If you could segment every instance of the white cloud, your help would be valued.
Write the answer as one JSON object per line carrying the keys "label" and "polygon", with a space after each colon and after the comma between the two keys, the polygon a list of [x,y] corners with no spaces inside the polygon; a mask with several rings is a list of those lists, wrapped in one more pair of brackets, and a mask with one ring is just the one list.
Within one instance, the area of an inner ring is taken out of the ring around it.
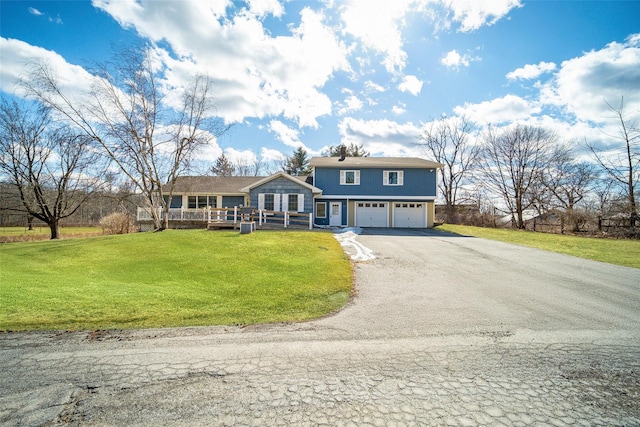
{"label": "white cloud", "polygon": [[25,97],[24,89],[17,84],[20,79],[25,78],[31,67],[41,63],[47,64],[55,75],[62,90],[72,99],[80,96],[89,89],[96,79],[80,66],[69,64],[63,57],[56,53],[39,47],[33,46],[19,40],[0,37],[0,52],[2,52],[2,67],[0,67],[0,89],[5,92]]}
{"label": "white cloud", "polygon": [[40,16],[44,15],[44,13],[35,8],[31,7],[28,8],[29,13],[33,15]]}
{"label": "white cloud", "polygon": [[260,156],[263,161],[268,162],[279,162],[285,159],[286,159],[287,156],[279,151],[274,149],[271,149],[264,147],[261,150]]}
{"label": "white cloud", "polygon": [[[449,28],[452,22],[460,23],[459,31],[465,32],[475,30],[485,25],[491,25],[504,17],[514,8],[522,6],[519,0],[494,0],[488,1],[466,0],[374,0],[350,0],[340,8],[345,32],[359,40],[365,50],[372,50],[383,56],[382,63],[388,72],[394,74],[400,74],[406,66],[407,60],[407,54],[404,50],[404,42],[402,32],[410,19],[415,19],[416,15],[421,15],[432,18],[435,22],[436,28]],[[444,9],[446,17],[441,19],[438,13],[433,9],[437,7]]]}
{"label": "white cloud", "polygon": [[224,150],[225,157],[232,163],[245,165],[249,165],[255,163],[257,159],[256,154],[252,151],[247,149],[245,150],[239,150],[229,147]]}
{"label": "white cloud", "polygon": [[453,1],[442,1],[450,9],[453,14],[452,20],[461,24],[458,31],[465,32],[476,30],[485,25],[492,25],[499,20],[508,14],[511,10],[522,6],[520,0],[492,0],[488,1],[484,0],[457,0]]}
{"label": "white cloud", "polygon": [[385,119],[381,120],[365,120],[348,117],[342,120],[339,124],[339,129],[341,137],[341,143],[348,145],[352,143],[362,146],[373,155],[394,156],[411,156],[418,155],[420,151],[416,144],[420,130],[417,126],[410,122],[402,124]]}
{"label": "white cloud", "polygon": [[370,80],[366,80],[364,84],[365,88],[368,92],[385,92],[385,88],[382,86]]}
{"label": "white cloud", "polygon": [[277,120],[270,120],[268,131],[275,133],[278,140],[279,140],[289,147],[295,148],[302,147],[309,151],[307,147],[303,144],[299,137],[299,132],[289,127],[281,121]]}
{"label": "white cloud", "polygon": [[470,62],[475,60],[478,58],[473,58],[467,54],[461,55],[454,49],[446,54],[441,60],[440,62],[448,68],[458,70],[462,67],[468,67],[470,64]]}
{"label": "white cloud", "polygon": [[407,111],[404,104],[402,106],[396,105],[395,104],[392,108],[392,113],[395,115],[400,115],[406,112]]}
{"label": "white cloud", "polygon": [[278,18],[283,16],[285,12],[283,7],[281,3],[277,0],[248,0],[250,12],[256,15],[257,17],[262,18],[268,15],[271,15]]}
{"label": "white cloud", "polygon": [[406,75],[398,87],[398,89],[403,92],[408,92],[413,95],[416,96],[420,94],[423,85],[423,81],[419,80],[416,76],[410,75]]}
{"label": "white cloud", "polygon": [[519,68],[507,74],[506,78],[510,80],[514,80],[519,79],[524,80],[533,79],[539,77],[542,73],[550,72],[556,69],[556,64],[552,62],[545,62],[543,61],[536,65],[534,64],[528,64],[521,68]]}
{"label": "white cloud", "polygon": [[629,111],[640,111],[640,65],[640,33],[628,37],[624,43],[612,42],[600,50],[593,50],[578,57],[563,62],[553,81],[541,87],[541,101],[547,104],[558,106],[575,115],[577,119],[582,121],[603,122],[609,121],[611,114],[605,101],[617,106],[624,95],[625,109]]}
{"label": "white cloud", "polygon": [[366,0],[356,0],[347,3],[343,6],[341,16],[345,26],[345,31],[358,39],[366,49],[371,49],[383,55],[383,63],[388,72],[393,73],[401,71],[406,65],[407,54],[402,49],[402,39],[398,21],[404,16],[408,9],[408,1],[384,1],[372,3]]}
{"label": "white cloud", "polygon": [[344,102],[342,108],[339,109],[338,112],[339,115],[343,115],[352,112],[358,111],[362,109],[363,105],[362,101],[354,95],[350,95],[352,96],[347,97]]}
{"label": "white cloud", "polygon": [[541,109],[539,105],[530,102],[516,95],[509,94],[504,97],[482,102],[477,104],[473,104],[465,103],[463,107],[459,106],[454,108],[455,114],[469,118],[471,120],[480,124],[498,124],[525,120],[529,120],[534,115],[540,113]]}
{"label": "white cloud", "polygon": [[[176,14],[174,2],[124,0],[118,1],[94,0],[94,5],[109,13],[124,27],[133,28],[144,37],[156,42],[166,41],[180,58],[170,66],[206,73],[214,80],[218,114],[230,122],[239,122],[246,117],[261,118],[280,115],[297,122],[300,127],[318,127],[317,118],[331,113],[331,100],[321,90],[337,70],[348,71],[347,49],[334,33],[334,29],[324,24],[325,16],[306,7],[300,13],[300,25],[289,29],[290,35],[273,37],[266,31],[258,17],[251,12],[279,13],[275,3],[269,3],[262,10],[259,2],[252,3],[250,11],[232,9],[233,3],[226,1],[205,2],[193,0],[180,2],[180,13]],[[171,86],[181,87],[184,81],[170,81]],[[168,77],[178,79],[182,75],[176,72]]]}

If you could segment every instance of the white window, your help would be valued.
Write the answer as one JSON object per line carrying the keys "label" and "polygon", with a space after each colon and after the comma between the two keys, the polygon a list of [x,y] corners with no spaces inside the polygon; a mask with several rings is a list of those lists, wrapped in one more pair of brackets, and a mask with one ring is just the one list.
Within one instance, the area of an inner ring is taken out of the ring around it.
{"label": "white window", "polygon": [[326,202],[317,202],[316,205],[316,218],[326,218],[326,213],[327,215],[326,208]]}
{"label": "white window", "polygon": [[288,194],[287,211],[292,212],[297,212],[298,210],[298,194]]}
{"label": "white window", "polygon": [[273,211],[275,206],[274,203],[274,194],[265,194],[264,209]]}
{"label": "white window", "polygon": [[383,185],[388,186],[399,186],[403,185],[403,171],[383,171]]}
{"label": "white window", "polygon": [[202,209],[208,207],[216,208],[217,198],[218,197],[214,196],[198,195],[200,196],[188,196],[188,208],[191,209],[197,209],[195,208]]}
{"label": "white window", "polygon": [[280,211],[280,194],[266,193],[259,193],[258,196],[258,209],[262,210],[273,211]]}
{"label": "white window", "polygon": [[340,185],[360,185],[360,170],[340,170]]}

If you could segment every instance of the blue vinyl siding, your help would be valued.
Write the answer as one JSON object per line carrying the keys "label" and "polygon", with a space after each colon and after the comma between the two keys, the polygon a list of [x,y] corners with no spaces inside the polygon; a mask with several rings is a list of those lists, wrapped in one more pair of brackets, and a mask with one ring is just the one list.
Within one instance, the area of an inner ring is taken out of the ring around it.
{"label": "blue vinyl siding", "polygon": [[314,223],[319,226],[329,226],[330,222],[330,204],[333,203],[340,202],[342,207],[341,209],[342,223],[344,225],[346,225],[348,221],[347,219],[348,213],[348,205],[347,200],[325,199],[319,198],[314,201],[314,209],[316,203],[321,202],[326,203],[326,218],[316,218],[316,212],[314,211]]}
{"label": "blue vinyl siding", "polygon": [[363,196],[369,195],[374,196],[386,196],[394,198],[419,196],[436,198],[436,170],[411,168],[407,169],[395,168],[387,170],[404,171],[404,183],[400,186],[383,186],[383,172],[388,169],[376,168],[360,168],[360,185],[340,185],[340,168],[315,168],[314,186],[322,189],[324,195]]}
{"label": "blue vinyl siding", "polygon": [[251,189],[250,194],[250,203],[253,208],[258,208],[258,194],[304,194],[304,213],[309,213],[313,212],[313,203],[314,203],[312,191],[305,187],[289,179],[280,177],[265,183],[255,188]]}

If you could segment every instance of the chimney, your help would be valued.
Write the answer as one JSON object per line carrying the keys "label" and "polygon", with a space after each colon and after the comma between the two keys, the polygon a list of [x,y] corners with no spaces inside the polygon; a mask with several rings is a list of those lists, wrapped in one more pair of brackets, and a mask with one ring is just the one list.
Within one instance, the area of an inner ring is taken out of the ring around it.
{"label": "chimney", "polygon": [[340,156],[339,161],[344,161],[346,157],[346,146],[342,145],[341,144],[340,151]]}

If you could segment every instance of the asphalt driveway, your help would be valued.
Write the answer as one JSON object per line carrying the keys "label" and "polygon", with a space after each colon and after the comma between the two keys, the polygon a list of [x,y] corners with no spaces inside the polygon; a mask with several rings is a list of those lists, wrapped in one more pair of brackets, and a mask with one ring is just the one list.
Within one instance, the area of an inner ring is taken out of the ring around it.
{"label": "asphalt driveway", "polygon": [[427,230],[368,230],[354,238],[346,251],[376,257],[355,263],[356,296],[342,311],[318,320],[299,324],[149,330],[0,334],[0,425],[157,426],[348,425],[465,426],[488,425],[629,426],[640,423],[640,270],[615,266],[482,239],[459,237]]}
{"label": "asphalt driveway", "polygon": [[368,336],[405,336],[472,333],[514,334],[519,331],[623,331],[632,332],[640,330],[640,270],[612,265],[505,243],[429,230],[364,229],[357,240],[375,254],[376,259],[356,264],[356,284],[358,296],[352,305],[334,317],[323,320],[320,324],[341,327],[353,333]]}

